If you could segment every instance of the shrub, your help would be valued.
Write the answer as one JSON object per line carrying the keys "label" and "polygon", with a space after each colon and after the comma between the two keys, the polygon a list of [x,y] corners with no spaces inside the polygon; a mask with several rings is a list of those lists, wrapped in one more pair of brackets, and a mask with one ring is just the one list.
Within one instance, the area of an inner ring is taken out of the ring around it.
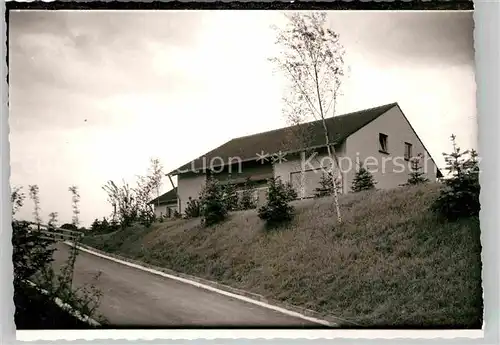
{"label": "shrub", "polygon": [[237,207],[241,210],[245,210],[252,209],[256,208],[256,202],[253,195],[253,190],[251,189],[244,189],[241,194],[241,197],[239,201],[239,206]]}
{"label": "shrub", "polygon": [[292,201],[296,199],[297,199],[298,195],[296,190],[295,190],[290,182],[286,182],[284,185],[285,192],[286,198],[288,201]]}
{"label": "shrub", "polygon": [[288,203],[296,198],[297,194],[289,184],[283,184],[279,178],[270,178],[268,184],[267,199],[266,204],[259,208],[258,213],[259,217],[264,220],[270,225],[274,225],[288,221],[292,219],[294,208]]}
{"label": "shrub", "polygon": [[[62,309],[59,314],[54,314],[60,308],[55,305],[54,299],[59,298],[81,314],[91,317],[95,317],[101,294],[93,285],[86,284],[75,290],[72,285],[74,265],[77,253],[77,249],[73,247],[69,259],[57,275],[51,265],[55,248],[51,245],[55,242],[46,238],[42,232],[30,228],[29,223],[15,220],[12,224],[12,232],[14,279],[15,322],[18,326],[31,328],[35,324],[44,324],[55,322],[54,324],[71,323],[69,314],[66,320],[52,321],[55,317],[63,315]],[[34,283],[46,291],[44,295],[30,284]],[[36,312],[38,320],[34,320],[30,315]]]}
{"label": "shrub", "polygon": [[22,186],[16,186],[12,188],[11,196],[12,212],[13,217],[14,217],[18,210],[23,206],[26,196],[24,192],[22,190]]}
{"label": "shrub", "polygon": [[367,170],[366,170],[362,164],[360,164],[352,183],[351,190],[354,192],[358,192],[366,190],[370,190],[375,188],[376,181],[374,179],[372,174]]}
{"label": "shrub", "polygon": [[91,225],[91,231],[96,232],[98,232],[99,231],[101,226],[101,222],[96,218]]}
{"label": "shrub", "polygon": [[106,217],[103,217],[102,221],[100,221],[96,218],[92,224],[91,223],[91,228],[90,228],[93,233],[107,233],[112,232],[118,230],[120,226],[117,222],[112,220],[111,222],[108,221]]}
{"label": "shrub", "polygon": [[189,196],[186,208],[185,213],[186,218],[195,218],[200,217],[200,202],[196,199],[191,199],[193,198]]}
{"label": "shrub", "polygon": [[252,182],[250,178],[247,178],[243,187],[240,197],[238,201],[238,209],[240,210],[244,210],[253,209],[257,207],[257,202],[254,196],[253,182]]}
{"label": "shrub", "polygon": [[113,208],[112,218],[117,220],[122,228],[122,230],[132,225],[133,223],[138,222],[148,227],[156,220],[153,204],[151,202],[154,198],[154,194],[158,199],[163,175],[162,166],[158,159],[151,158],[147,176],[137,176],[136,186],[132,187],[124,181],[121,186],[110,179],[102,188],[108,194],[108,201]]}
{"label": "shrub", "polygon": [[103,217],[103,219],[100,225],[101,225],[102,230],[107,231],[109,229],[110,225],[107,219],[105,218],[107,217]]}
{"label": "shrub", "polygon": [[50,213],[49,214],[49,219],[48,224],[47,224],[49,228],[53,229],[57,227],[58,219],[58,213],[56,212],[52,212]]}
{"label": "shrub", "polygon": [[478,153],[474,150],[469,150],[461,152],[460,148],[456,145],[455,135],[451,135],[451,139],[453,147],[453,152],[449,154],[444,153],[445,159],[447,165],[446,170],[452,175],[448,178],[443,180],[445,187],[432,205],[432,209],[439,214],[450,220],[454,220],[465,217],[478,216],[480,209],[479,195],[480,193],[479,176]]}
{"label": "shrub", "polygon": [[[78,312],[92,318],[98,307],[101,294],[94,285],[84,284],[81,288],[73,289],[73,272],[78,250],[76,246],[72,246],[68,260],[62,267],[59,273],[55,272],[51,264],[53,260],[53,254],[55,250],[54,241],[50,239],[47,233],[39,231],[39,225],[36,229],[30,228],[30,223],[14,219],[12,223],[12,236],[13,254],[12,258],[14,269],[14,301],[16,309],[14,318],[18,327],[30,328],[53,325],[60,327],[67,325],[78,327],[86,326],[71,315],[58,307],[55,302],[55,298],[59,298]],[[12,210],[13,216],[23,206],[24,196],[20,193],[19,189],[15,189],[10,198],[15,205]],[[36,219],[39,220],[39,208],[38,187],[30,186],[30,191],[32,199],[36,200]],[[79,213],[78,204],[74,204],[73,212],[75,218]],[[65,224],[64,228],[76,229],[76,220],[73,224]],[[53,213],[51,228],[55,228],[55,213]],[[59,320],[62,316],[65,320]]]}
{"label": "shrub", "polygon": [[230,211],[236,210],[238,207],[238,194],[237,194],[235,185],[231,183],[227,183],[223,188],[223,199],[227,210]]}
{"label": "shrub", "polygon": [[215,178],[209,177],[200,195],[200,212],[202,219],[202,221],[205,226],[209,226],[223,221],[227,216],[228,209],[227,208],[227,202],[224,197],[225,195],[225,188],[219,184],[219,183]]}
{"label": "shrub", "polygon": [[330,195],[333,190],[333,181],[332,177],[330,173],[322,173],[322,175],[319,182],[320,187],[315,188],[315,197],[322,197]]}
{"label": "shrub", "polygon": [[[334,190],[334,185],[333,174],[330,172],[325,173],[323,172],[319,182],[320,186],[320,187],[315,188],[315,197],[322,197],[330,195],[332,195]],[[341,182],[339,178],[336,178],[336,182],[337,192],[340,193],[341,191]]]}
{"label": "shrub", "polygon": [[59,228],[63,229],[75,231],[78,231],[78,229],[76,225],[70,223],[66,223],[64,224]]}
{"label": "shrub", "polygon": [[416,185],[426,183],[430,181],[425,177],[425,172],[422,171],[421,160],[422,155],[420,154],[416,156],[418,157],[412,157],[410,160],[410,167],[411,169],[407,183],[404,185]]}
{"label": "shrub", "polygon": [[40,231],[30,229],[29,222],[19,221],[12,221],[12,228],[13,261],[14,269],[14,286],[19,288],[24,280],[29,279],[36,273],[41,271],[47,269],[48,265],[53,261],[52,256],[55,249],[51,246],[54,242],[43,237]]}

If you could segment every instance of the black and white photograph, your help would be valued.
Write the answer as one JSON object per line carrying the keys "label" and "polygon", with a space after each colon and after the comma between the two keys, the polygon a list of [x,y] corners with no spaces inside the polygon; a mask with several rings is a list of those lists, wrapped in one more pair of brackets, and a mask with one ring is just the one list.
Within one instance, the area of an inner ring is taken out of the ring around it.
{"label": "black and white photograph", "polygon": [[237,329],[325,330],[332,329],[480,330],[483,326],[483,300],[479,184],[481,156],[479,152],[473,10],[394,11],[342,10],[303,10],[43,9],[10,9],[8,19],[8,92],[15,320],[16,330]]}

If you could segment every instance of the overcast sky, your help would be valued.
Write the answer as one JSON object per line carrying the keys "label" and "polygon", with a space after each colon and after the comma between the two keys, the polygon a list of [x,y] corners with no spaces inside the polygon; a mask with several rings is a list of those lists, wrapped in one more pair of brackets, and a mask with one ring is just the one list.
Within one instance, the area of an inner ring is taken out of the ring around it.
{"label": "overcast sky", "polygon": [[[271,24],[283,24],[282,13],[270,11],[39,11],[11,12],[9,29],[11,185],[39,184],[44,222],[49,212],[59,212],[61,222],[71,221],[71,194],[67,191],[70,185],[79,185],[81,197],[81,221],[87,226],[96,217],[108,216],[111,210],[101,187],[108,179],[133,181],[135,175],[146,173],[149,157],[159,157],[168,172],[233,138],[285,126],[280,104],[284,82],[272,74],[273,66],[266,60],[276,52]],[[331,28],[338,32],[347,52],[346,61],[351,70],[338,106],[338,114],[397,101],[439,166],[444,166],[441,152],[450,152],[449,135],[455,132],[462,147],[477,147],[477,133],[472,12],[380,12],[345,11],[329,13]],[[28,200],[19,217],[31,217],[32,205]],[[166,179],[164,190],[171,188]]]}

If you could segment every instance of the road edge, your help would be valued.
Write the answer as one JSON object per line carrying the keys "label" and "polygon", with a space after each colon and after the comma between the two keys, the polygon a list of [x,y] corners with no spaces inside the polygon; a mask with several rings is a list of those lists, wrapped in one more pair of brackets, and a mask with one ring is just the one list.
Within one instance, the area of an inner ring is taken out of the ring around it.
{"label": "road edge", "polygon": [[[69,304],[65,302],[61,299],[55,296],[54,301],[58,307],[69,313],[73,316],[81,321],[95,327],[103,326],[98,321],[87,315],[82,313],[75,309]],[[25,282],[45,295],[50,295],[48,291],[40,287],[35,283],[27,279]]]}
{"label": "road edge", "polygon": [[[212,281],[178,272],[169,269],[148,264],[141,261],[128,258],[123,256],[105,252],[87,245],[82,244],[78,244],[79,250],[131,267],[145,271],[171,279],[179,281],[207,290],[220,294],[247,302],[291,316],[299,318],[328,327],[335,328],[342,326],[360,326],[354,322],[329,315],[325,315],[312,310],[283,303],[264,298],[264,296],[238,289]],[[64,241],[66,245],[72,246],[72,242]]]}

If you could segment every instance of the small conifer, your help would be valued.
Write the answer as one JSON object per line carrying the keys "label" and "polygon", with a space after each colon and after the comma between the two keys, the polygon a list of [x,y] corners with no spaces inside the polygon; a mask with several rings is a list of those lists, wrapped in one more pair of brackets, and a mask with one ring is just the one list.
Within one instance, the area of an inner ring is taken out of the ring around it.
{"label": "small conifer", "polygon": [[370,190],[375,188],[376,181],[374,179],[373,175],[361,164],[360,164],[357,172],[352,183],[351,190],[354,192],[359,192],[365,190]]}

